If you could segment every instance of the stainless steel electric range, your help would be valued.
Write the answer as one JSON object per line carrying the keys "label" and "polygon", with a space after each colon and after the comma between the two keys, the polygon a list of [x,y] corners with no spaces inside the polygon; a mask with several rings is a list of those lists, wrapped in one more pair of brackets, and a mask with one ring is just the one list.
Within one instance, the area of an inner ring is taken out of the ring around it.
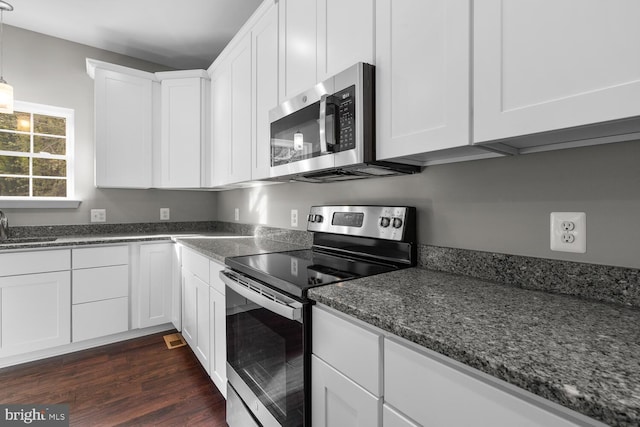
{"label": "stainless steel electric range", "polygon": [[361,206],[313,206],[309,212],[307,230],[313,232],[313,247],[307,249],[226,258],[227,269],[220,273],[226,287],[227,372],[228,379],[227,422],[230,427],[261,426],[310,426],[310,408],[311,302],[307,297],[308,290],[314,287],[387,272],[416,265],[416,212],[414,207]]}

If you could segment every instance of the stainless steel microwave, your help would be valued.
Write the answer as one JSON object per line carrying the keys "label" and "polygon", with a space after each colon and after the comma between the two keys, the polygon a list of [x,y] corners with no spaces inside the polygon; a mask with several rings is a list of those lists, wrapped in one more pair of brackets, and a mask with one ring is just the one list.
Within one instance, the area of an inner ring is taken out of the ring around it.
{"label": "stainless steel microwave", "polygon": [[375,67],[365,63],[357,63],[344,71],[318,84],[312,88],[288,100],[270,111],[271,130],[270,135],[270,177],[274,179],[297,180],[312,182],[322,182],[412,173],[418,172],[420,167],[389,162],[377,162],[375,156]]}

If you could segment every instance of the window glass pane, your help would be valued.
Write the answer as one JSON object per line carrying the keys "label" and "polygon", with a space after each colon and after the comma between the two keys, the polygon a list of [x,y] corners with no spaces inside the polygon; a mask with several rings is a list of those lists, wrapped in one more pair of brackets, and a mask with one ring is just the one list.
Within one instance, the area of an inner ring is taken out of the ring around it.
{"label": "window glass pane", "polygon": [[61,138],[49,137],[34,135],[34,153],[38,153],[45,152],[50,154],[65,155],[66,153],[66,138]]}
{"label": "window glass pane", "polygon": [[34,114],[34,133],[40,133],[44,134],[65,136],[66,132],[66,119],[61,117],[56,117]]}
{"label": "window glass pane", "polygon": [[43,179],[33,178],[33,197],[66,197],[66,187],[67,183],[65,179]]}
{"label": "window glass pane", "polygon": [[28,132],[30,131],[30,114],[23,112],[15,111],[11,114],[0,113],[0,128],[4,129],[21,131]]}
{"label": "window glass pane", "polygon": [[33,158],[33,176],[66,176],[66,160],[51,159]]}
{"label": "window glass pane", "polygon": [[5,156],[0,156],[0,174],[29,175],[29,160],[27,157]]}
{"label": "window glass pane", "polygon": [[5,196],[29,196],[29,178],[22,178],[0,177],[0,197]]}
{"label": "window glass pane", "polygon": [[30,135],[10,133],[0,132],[0,150],[9,151],[23,152],[27,153],[30,152]]}

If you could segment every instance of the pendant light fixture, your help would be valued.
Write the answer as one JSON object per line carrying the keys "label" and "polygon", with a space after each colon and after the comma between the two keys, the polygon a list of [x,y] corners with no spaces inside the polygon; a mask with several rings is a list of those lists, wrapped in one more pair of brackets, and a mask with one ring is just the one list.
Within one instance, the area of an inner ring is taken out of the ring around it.
{"label": "pendant light fixture", "polygon": [[13,6],[4,1],[0,0],[0,113],[13,114],[13,107],[14,103],[13,92],[13,87],[6,82],[3,77],[3,63],[4,65],[3,48],[3,17],[4,11],[13,11]]}

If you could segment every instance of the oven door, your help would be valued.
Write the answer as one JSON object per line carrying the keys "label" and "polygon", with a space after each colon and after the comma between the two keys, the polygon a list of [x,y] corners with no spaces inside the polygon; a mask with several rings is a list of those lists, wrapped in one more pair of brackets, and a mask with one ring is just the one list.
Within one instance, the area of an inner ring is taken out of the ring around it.
{"label": "oven door", "polygon": [[[281,294],[262,284],[229,270],[225,270],[219,274],[226,286],[227,374],[229,383],[246,407],[263,426],[305,426],[305,422],[308,394],[304,392],[308,384],[307,354],[306,349],[308,336],[303,322],[309,315],[308,305]],[[233,420],[227,418],[230,427],[242,427],[232,425]]]}

